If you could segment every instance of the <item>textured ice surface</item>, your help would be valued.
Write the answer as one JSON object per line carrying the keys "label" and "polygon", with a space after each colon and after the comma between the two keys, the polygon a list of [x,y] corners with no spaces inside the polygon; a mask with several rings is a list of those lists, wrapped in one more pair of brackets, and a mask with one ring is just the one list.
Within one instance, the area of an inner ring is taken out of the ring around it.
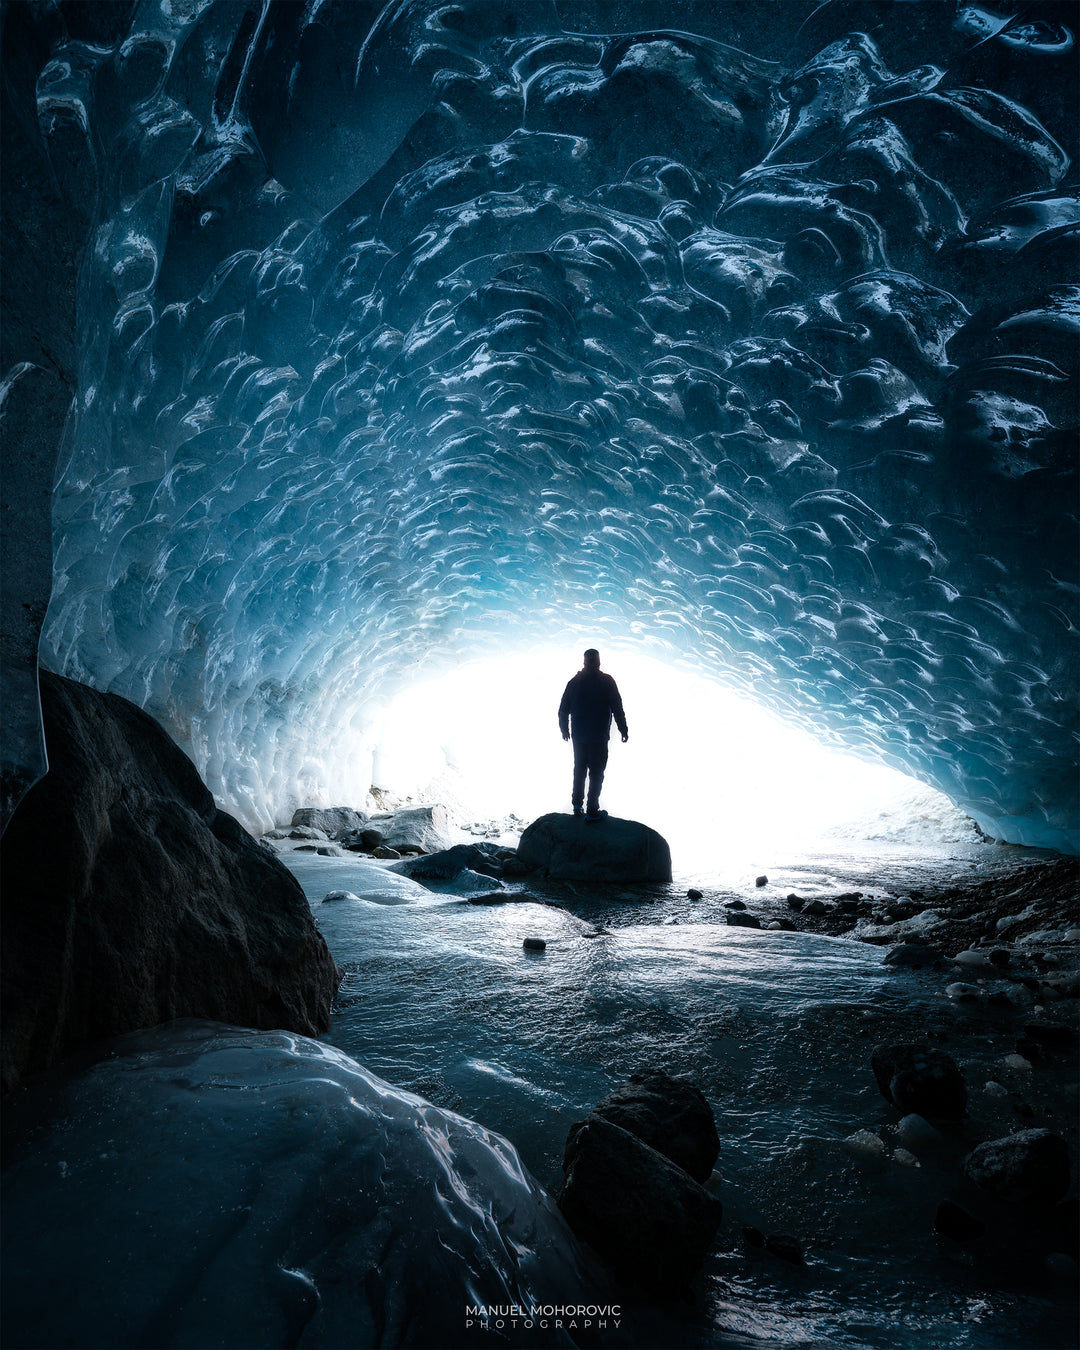
{"label": "textured ice surface", "polygon": [[73,42],[55,24],[37,84],[39,119],[62,187],[94,212],[79,301],[80,384],[55,505],[55,582],[44,651],[66,673],[135,698],[187,744],[214,791],[250,824],[269,825],[303,801],[364,799],[380,707],[407,681],[470,655],[578,631],[689,660],[803,724],[907,769],[947,793],[989,832],[1022,843],[1076,847],[1076,290],[1077,191],[1066,185],[1075,135],[1074,16],[1024,18],[936,1],[776,10],[790,44],[781,63],[736,49],[755,41],[729,6],[687,8],[701,31],[603,32],[600,7],[425,0],[374,10],[366,5],[138,5],[125,32]]}
{"label": "textured ice surface", "polygon": [[[601,1286],[553,1204],[528,1175],[512,1147],[480,1126],[388,1085],[333,1047],[286,1033],[258,1033],[202,1022],[176,1022],[114,1041],[111,1056],[52,1092],[23,1094],[7,1125],[21,1140],[5,1170],[5,1343],[27,1347],[287,1346],[338,1347],[491,1343],[466,1325],[466,1305],[594,1302]],[[514,1344],[571,1345],[566,1333],[520,1330]]]}

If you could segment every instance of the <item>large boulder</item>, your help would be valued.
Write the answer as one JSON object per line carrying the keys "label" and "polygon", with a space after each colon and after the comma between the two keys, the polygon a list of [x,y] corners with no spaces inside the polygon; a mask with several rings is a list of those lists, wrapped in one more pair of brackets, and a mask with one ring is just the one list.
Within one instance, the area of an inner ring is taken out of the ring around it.
{"label": "large boulder", "polygon": [[622,1282],[664,1297],[683,1293],[712,1245],[722,1214],[722,1205],[681,1168],[632,1133],[595,1112],[570,1128],[564,1159],[565,1182],[557,1202],[574,1233],[593,1248]]}
{"label": "large boulder", "polygon": [[11,819],[0,850],[4,937],[2,952],[2,1079],[5,1090],[83,1043],[182,1017],[199,1017],[264,1029],[282,1028],[312,1036],[328,1030],[332,997],[340,978],[298,882],[278,860],[217,807],[193,765],[152,718],[128,701],[43,671],[40,686],[50,771],[26,795]]}
{"label": "large boulder", "polygon": [[418,848],[427,853],[434,853],[451,847],[450,817],[446,807],[437,804],[400,809],[392,813],[373,815],[367,823],[368,828],[380,832],[382,846],[391,849]]}
{"label": "large boulder", "polygon": [[496,878],[502,876],[503,870],[500,860],[495,856],[497,849],[493,844],[459,844],[439,852],[409,859],[390,864],[390,869],[422,882],[451,880],[464,870]]}
{"label": "large boulder", "polygon": [[660,834],[640,822],[611,817],[595,822],[571,815],[552,813],[538,818],[523,832],[518,847],[518,856],[530,868],[545,871],[550,877],[572,881],[671,882],[670,847]]}
{"label": "large boulder", "polygon": [[291,823],[292,827],[312,827],[323,831],[328,837],[333,837],[343,832],[360,830],[368,820],[368,814],[349,807],[331,807],[327,808],[303,807],[294,812]]}
{"label": "large boulder", "polygon": [[703,1094],[691,1083],[658,1070],[633,1075],[595,1106],[592,1113],[622,1127],[662,1154],[700,1183],[708,1180],[719,1154],[719,1140],[712,1110]]}

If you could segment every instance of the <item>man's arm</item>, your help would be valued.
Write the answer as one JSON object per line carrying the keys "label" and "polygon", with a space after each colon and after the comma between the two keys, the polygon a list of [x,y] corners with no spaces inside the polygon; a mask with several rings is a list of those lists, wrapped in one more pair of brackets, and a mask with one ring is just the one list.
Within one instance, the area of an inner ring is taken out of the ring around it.
{"label": "man's arm", "polygon": [[570,740],[569,723],[572,680],[567,685],[559,706],[558,717],[560,729],[564,740]]}
{"label": "man's arm", "polygon": [[623,742],[628,741],[628,729],[621,698],[617,685],[613,678],[609,677],[610,681],[610,707]]}

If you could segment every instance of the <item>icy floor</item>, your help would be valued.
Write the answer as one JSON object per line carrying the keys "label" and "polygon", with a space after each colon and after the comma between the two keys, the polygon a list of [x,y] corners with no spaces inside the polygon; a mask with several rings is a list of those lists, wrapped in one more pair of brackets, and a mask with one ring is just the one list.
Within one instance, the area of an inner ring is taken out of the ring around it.
{"label": "icy floor", "polygon": [[[1003,1075],[1001,1038],[959,1024],[937,976],[883,970],[880,950],[843,939],[733,928],[700,921],[685,897],[686,876],[669,888],[577,893],[570,910],[541,902],[480,907],[403,883],[370,862],[292,854],[287,860],[303,885],[333,954],[346,971],[330,1040],[379,1075],[509,1137],[542,1185],[557,1187],[566,1130],[618,1081],[648,1065],[691,1076],[717,1110],[725,1219],[719,1248],[706,1270],[706,1307],[686,1311],[686,1326],[667,1328],[667,1344],[723,1344],[730,1333],[782,1346],[976,1347],[1035,1350],[1072,1343],[1070,1290],[1025,1274],[1026,1253],[1018,1248],[1014,1272],[969,1267],[961,1253],[940,1253],[932,1229],[934,1209],[952,1185],[957,1158],[972,1145],[958,1136],[910,1168],[895,1159],[889,1128],[896,1118],[881,1098],[870,1071],[870,1047],[882,1040],[941,1035],[960,1061],[974,1090],[971,1128],[1005,1133],[1017,1123],[981,1085]],[[953,844],[931,854],[880,844],[867,855],[840,847],[773,868],[769,883],[812,889],[886,883],[894,893],[936,869],[953,876],[1011,864],[992,848]],[[743,1224],[796,1234],[810,1262],[803,1270],[751,1259],[738,1238]],[[1076,1108],[1065,1072],[1045,1071],[1035,1095],[1036,1109],[1053,1118]],[[882,1132],[887,1152],[878,1162],[859,1161],[843,1141],[860,1128]],[[752,868],[729,882],[735,894],[753,891]],[[335,889],[367,898],[320,904]],[[545,938],[545,952],[523,950],[527,936]]]}

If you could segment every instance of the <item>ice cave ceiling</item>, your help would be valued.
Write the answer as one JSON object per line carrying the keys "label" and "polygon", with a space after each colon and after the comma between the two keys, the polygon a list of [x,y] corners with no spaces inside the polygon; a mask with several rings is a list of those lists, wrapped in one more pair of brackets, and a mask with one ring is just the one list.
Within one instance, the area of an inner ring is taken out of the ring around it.
{"label": "ice cave ceiling", "polygon": [[[250,824],[267,824],[304,798],[364,791],[363,738],[377,700],[438,663],[578,631],[680,657],[807,725],[905,768],[942,789],[999,838],[1075,850],[1077,813],[1077,366],[1076,9],[1071,3],[963,4],[948,0],[687,0],[403,0],[164,0],[82,5],[38,0],[4,12],[6,441],[22,434],[24,478],[62,434],[53,506],[54,579],[40,647],[45,664],[146,706],[190,750],[217,796]],[[32,554],[32,501],[16,531]]]}

